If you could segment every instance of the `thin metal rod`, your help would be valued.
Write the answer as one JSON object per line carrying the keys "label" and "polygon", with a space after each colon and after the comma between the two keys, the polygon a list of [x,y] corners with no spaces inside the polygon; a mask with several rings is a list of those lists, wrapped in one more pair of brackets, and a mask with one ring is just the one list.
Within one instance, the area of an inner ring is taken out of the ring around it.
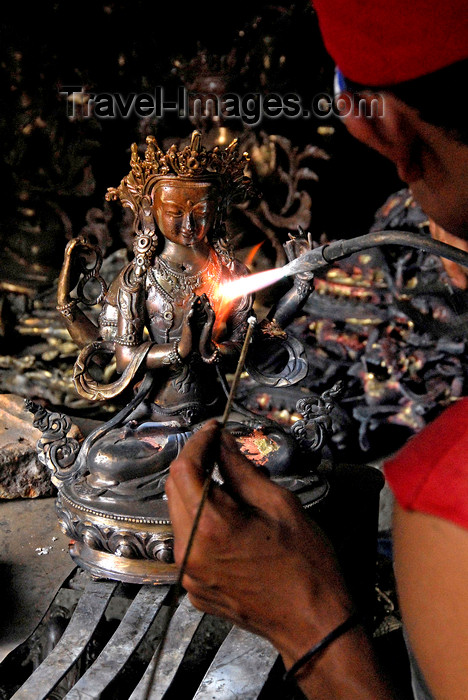
{"label": "thin metal rod", "polygon": [[[201,499],[196,513],[183,559],[179,572],[177,583],[179,589],[178,594],[182,588],[182,580],[198,526],[202,511],[208,495],[212,480],[213,473],[216,466],[216,461],[212,459],[205,478]],[[230,391],[220,425],[221,429],[225,427],[227,422],[243,368],[256,320],[253,316],[248,319],[248,326],[233,380]]]}
{"label": "thin metal rod", "polygon": [[[167,615],[156,654],[154,658],[154,662],[143,699],[148,700],[156,673],[166,642],[169,626],[178,604],[183,587],[182,582],[186,570],[187,564],[204,506],[208,497],[216,464],[215,459],[211,459],[204,482],[201,499],[197,509],[182,562],[179,571],[178,577],[173,589]],[[221,429],[225,427],[229,416],[243,369],[256,321],[254,316],[248,318],[248,326],[225,408],[220,424]]]}
{"label": "thin metal rod", "polygon": [[233,401],[235,397],[240,379],[244,366],[248,349],[254,328],[257,320],[252,316],[247,320],[248,326],[236,370],[231,387],[229,395],[221,421],[221,428],[225,427],[231,410]]}

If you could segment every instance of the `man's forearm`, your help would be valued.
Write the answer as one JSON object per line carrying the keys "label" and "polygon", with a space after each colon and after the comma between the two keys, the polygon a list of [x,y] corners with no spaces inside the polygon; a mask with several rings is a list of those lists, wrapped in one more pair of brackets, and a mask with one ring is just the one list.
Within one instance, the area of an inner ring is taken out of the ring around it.
{"label": "man's forearm", "polygon": [[[309,700],[398,700],[379,667],[373,651],[371,643],[363,627],[359,625],[338,638],[328,647],[298,670],[295,678],[298,685]],[[286,668],[290,668],[299,658],[285,651],[282,655]],[[316,641],[311,640],[311,647]]]}

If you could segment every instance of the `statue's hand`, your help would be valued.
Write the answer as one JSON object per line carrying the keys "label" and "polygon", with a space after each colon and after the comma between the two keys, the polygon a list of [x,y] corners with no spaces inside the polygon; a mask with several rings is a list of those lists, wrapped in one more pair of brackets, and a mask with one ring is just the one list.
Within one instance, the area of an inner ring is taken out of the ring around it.
{"label": "statue's hand", "polygon": [[202,329],[200,337],[199,351],[201,356],[204,361],[210,361],[216,351],[216,346],[212,339],[212,334],[215,321],[215,313],[206,294],[204,294],[200,297],[200,301],[203,307],[204,312],[206,315],[206,320]]}
{"label": "statue's hand", "polygon": [[199,315],[197,311],[200,305],[199,297],[194,297],[188,304],[184,313],[181,336],[178,345],[178,351],[181,358],[184,359],[191,353],[193,349],[197,347],[196,338],[197,338],[199,321]]}
{"label": "statue's hand", "polygon": [[70,240],[65,249],[64,262],[59,276],[57,298],[59,304],[65,304],[70,298],[70,293],[77,285],[83,272],[88,264],[96,258],[96,248],[83,236],[79,236]]}
{"label": "statue's hand", "polygon": [[[283,245],[289,262],[296,259],[305,253],[313,249],[313,243],[312,236],[310,232],[307,235],[301,230],[296,234],[289,233],[289,240]],[[307,271],[295,275],[298,279],[307,282],[313,280],[313,272]]]}

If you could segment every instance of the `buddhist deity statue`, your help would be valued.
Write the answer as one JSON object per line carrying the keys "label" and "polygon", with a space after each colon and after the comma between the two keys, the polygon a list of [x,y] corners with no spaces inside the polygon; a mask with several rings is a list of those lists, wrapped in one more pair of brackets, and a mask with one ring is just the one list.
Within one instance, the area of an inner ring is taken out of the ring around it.
{"label": "buddhist deity statue", "polygon": [[[238,156],[235,141],[225,149],[215,147],[211,152],[202,147],[199,132],[194,132],[190,145],[179,151],[174,145],[164,154],[153,137],[148,137],[145,157],[139,157],[136,144],[132,147],[131,170],[118,187],[109,189],[107,198],[117,200],[133,211],[135,224],[134,258],[107,288],[99,275],[100,255],[82,236],[69,242],[58,286],[58,306],[71,336],[81,350],[75,366],[74,384],[81,396],[97,402],[123,395],[127,404],[115,416],[88,435],[81,445],[65,437],[69,424],[36,407],[36,422],[43,431],[42,450],[59,486],[58,510],[63,529],[75,540],[70,554],[95,575],[137,582],[169,582],[176,576],[172,559],[172,537],[163,488],[171,463],[192,433],[208,419],[222,414],[227,392],[226,374],[235,369],[253,304],[251,294],[230,301],[222,294],[225,283],[247,275],[249,270],[234,257],[226,239],[224,221],[229,203],[246,193],[251,183],[244,173],[247,155]],[[251,353],[250,371],[268,384],[283,385],[303,379],[308,369],[300,345],[294,338],[289,341],[274,317],[284,321],[305,299],[312,289],[305,279],[298,279],[295,286],[257,330],[256,352]],[[242,451],[277,479],[288,478],[301,472],[298,441],[275,423],[235,405],[228,427],[235,435]],[[83,291],[91,278],[99,283],[102,309],[96,326],[78,304],[87,301]],[[280,343],[286,349],[284,367],[269,376],[261,359]],[[106,384],[103,368],[113,358],[117,373]],[[291,241],[290,256],[304,249],[305,241]],[[63,441],[54,463],[51,449],[59,437]],[[320,488],[318,476],[311,479]]]}

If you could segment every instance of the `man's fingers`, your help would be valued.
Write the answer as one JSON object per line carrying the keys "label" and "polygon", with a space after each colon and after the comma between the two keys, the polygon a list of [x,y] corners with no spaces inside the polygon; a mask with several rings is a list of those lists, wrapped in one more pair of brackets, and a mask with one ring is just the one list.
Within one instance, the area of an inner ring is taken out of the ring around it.
{"label": "man's fingers", "polygon": [[171,481],[178,491],[180,496],[188,508],[196,508],[200,500],[207,471],[216,459],[219,445],[219,425],[214,419],[206,424],[190,438],[176,459],[172,462],[170,476]]}
{"label": "man's fingers", "polygon": [[193,514],[188,512],[185,502],[181,497],[171,476],[166,483],[166,492],[168,499],[169,516],[171,521],[174,534],[175,544],[175,555],[176,563],[180,564],[182,560],[186,545],[188,541],[193,524],[194,519]]}

